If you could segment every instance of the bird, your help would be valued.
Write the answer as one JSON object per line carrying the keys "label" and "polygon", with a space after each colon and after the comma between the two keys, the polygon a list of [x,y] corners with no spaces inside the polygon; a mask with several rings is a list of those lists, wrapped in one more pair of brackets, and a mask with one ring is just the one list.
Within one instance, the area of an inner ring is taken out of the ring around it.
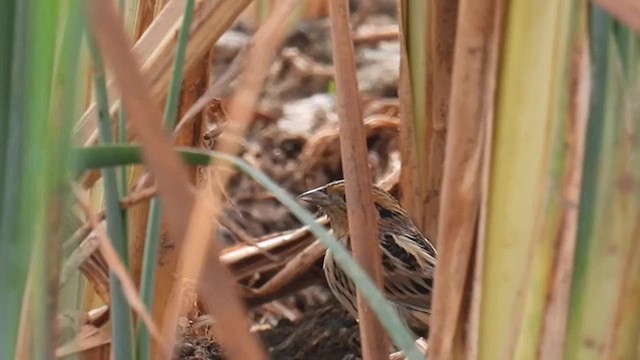
{"label": "bird", "polygon": [[[437,254],[436,249],[418,229],[397,200],[391,194],[376,186],[372,186],[374,205],[376,209],[379,234],[378,244],[380,248],[383,277],[383,293],[394,307],[400,317],[416,336],[427,338],[428,334],[433,284]],[[328,217],[331,230],[341,244],[351,251],[344,180],[337,180],[298,195],[298,199],[315,206]],[[357,320],[356,289],[353,283],[335,261],[331,251],[327,250],[324,257],[323,268],[329,288],[336,300]]]}

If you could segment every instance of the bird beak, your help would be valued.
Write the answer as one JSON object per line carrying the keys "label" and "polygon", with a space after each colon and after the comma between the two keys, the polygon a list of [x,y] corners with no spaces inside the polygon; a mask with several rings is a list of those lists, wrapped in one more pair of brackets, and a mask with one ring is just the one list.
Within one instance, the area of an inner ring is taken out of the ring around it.
{"label": "bird beak", "polygon": [[302,194],[297,197],[298,199],[314,205],[321,206],[325,206],[330,204],[330,198],[328,194],[321,188],[315,188],[317,189],[310,190]]}

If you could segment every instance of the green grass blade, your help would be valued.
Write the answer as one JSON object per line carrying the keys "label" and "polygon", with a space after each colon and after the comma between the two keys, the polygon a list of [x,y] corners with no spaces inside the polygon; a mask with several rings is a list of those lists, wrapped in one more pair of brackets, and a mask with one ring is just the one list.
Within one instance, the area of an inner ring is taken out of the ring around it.
{"label": "green grass blade", "polygon": [[3,325],[0,329],[0,359],[14,359],[18,334],[20,312],[28,269],[32,238],[21,238],[19,230],[19,214],[29,211],[28,204],[23,203],[20,195],[25,185],[22,180],[26,155],[24,151],[24,138],[27,124],[25,120],[28,107],[25,89],[27,68],[26,37],[28,26],[27,1],[5,1],[0,4],[2,39],[3,56],[0,56],[0,84],[3,95],[0,100],[2,123],[2,158],[0,159],[2,168],[2,203],[0,209],[0,273],[6,275],[0,277],[0,289],[3,299],[3,305],[0,309],[0,321]]}
{"label": "green grass blade", "polygon": [[[149,311],[153,308],[155,283],[156,279],[156,269],[160,240],[160,227],[162,216],[162,208],[158,197],[151,200],[148,218],[141,276],[141,284],[140,291],[141,299]],[[137,331],[138,337],[137,349],[138,359],[151,359],[151,343],[149,331],[145,324],[139,322]]]}
{"label": "green grass blade", "polygon": [[[87,170],[127,165],[137,165],[143,162],[142,155],[138,146],[134,145],[102,145],[92,147],[80,148],[76,148],[74,152],[75,163],[73,164],[72,171],[77,174]],[[190,148],[178,147],[177,150],[181,157],[187,164],[201,166],[207,166],[211,161],[210,155],[201,150]]]}
{"label": "green grass blade", "polygon": [[[0,50],[4,56],[0,56],[0,93],[9,95],[12,84],[12,65],[14,39],[15,5],[15,1],[5,1],[0,6]],[[4,173],[5,165],[5,157],[7,152],[6,148],[9,140],[8,131],[10,108],[10,96],[0,96],[0,116],[2,120],[3,131],[0,137],[0,168]],[[4,176],[0,176],[0,189],[4,189]],[[0,219],[2,219],[3,209],[0,205]],[[2,193],[1,198],[7,193]]]}
{"label": "green grass blade", "polygon": [[[29,3],[28,15],[31,22],[28,33],[28,63],[27,91],[29,102],[26,143],[27,165],[24,177],[25,182],[22,195],[30,211],[20,215],[21,234],[31,234],[32,249],[31,270],[32,292],[30,302],[32,307],[33,357],[38,358],[46,358],[54,343],[49,341],[49,335],[56,314],[49,314],[47,284],[47,272],[46,265],[48,229],[47,208],[52,205],[48,185],[49,176],[47,162],[52,161],[49,146],[51,131],[61,131],[52,126],[49,116],[56,38],[59,3],[55,1],[37,0]],[[33,220],[32,226],[26,224]]]}
{"label": "green grass blade", "polygon": [[194,0],[187,0],[184,13],[182,26],[179,35],[171,82],[170,85],[164,116],[165,125],[171,130],[175,125],[178,108],[178,104],[183,75],[186,51],[193,16]]}
{"label": "green grass blade", "polygon": [[[114,274],[110,272],[112,335],[112,351],[114,359],[125,359],[134,358],[132,317],[128,303],[123,292],[121,283]],[[107,218],[107,229],[115,250],[123,261],[128,265],[128,243],[119,202],[119,193],[117,175],[114,168],[103,168],[101,172],[104,185],[105,203]],[[94,83],[99,111],[98,123],[100,143],[105,144],[110,144],[114,143],[111,121],[109,114],[109,106],[104,68],[101,57],[94,41],[90,39],[89,46],[94,64]]]}
{"label": "green grass blade", "polygon": [[638,354],[637,342],[640,335],[640,304],[638,300],[640,249],[638,242],[640,227],[640,187],[631,185],[640,177],[640,143],[631,139],[637,138],[640,125],[640,116],[637,110],[638,88],[637,36],[630,34],[601,9],[593,4],[590,28],[592,48],[593,82],[589,123],[587,134],[584,168],[584,181],[582,189],[575,266],[572,282],[571,302],[566,342],[565,359],[634,358]]}
{"label": "green grass blade", "polygon": [[[40,149],[40,157],[44,159],[40,173],[46,197],[39,199],[38,206],[45,212],[42,236],[36,236],[32,267],[34,318],[33,337],[36,351],[35,355],[40,358],[51,357],[57,345],[57,338],[50,335],[58,331],[59,277],[62,259],[62,242],[71,232],[68,219],[71,202],[67,168],[71,160],[71,134],[74,120],[78,114],[76,110],[77,102],[78,67],[83,20],[80,0],[65,0],[57,2],[47,2],[47,6],[53,6],[46,11],[41,8],[37,11],[52,17],[58,12],[59,17],[51,20],[50,26],[57,29],[50,29],[47,37],[45,29],[39,29],[42,36],[41,41],[49,46],[51,41],[55,47],[52,87],[49,99],[48,115],[40,114],[36,117],[43,119],[40,125],[41,138],[32,145]],[[43,81],[34,79],[33,88],[41,88]],[[41,66],[42,55],[37,55],[34,66]],[[34,15],[35,18],[45,15]]]}
{"label": "green grass blade", "polygon": [[480,359],[534,359],[540,346],[555,256],[554,252],[562,230],[563,204],[562,193],[566,170],[568,166],[566,144],[569,109],[568,95],[571,88],[569,73],[576,29],[577,1],[538,1],[514,0],[509,3],[504,36],[494,124],[483,265],[478,352]]}

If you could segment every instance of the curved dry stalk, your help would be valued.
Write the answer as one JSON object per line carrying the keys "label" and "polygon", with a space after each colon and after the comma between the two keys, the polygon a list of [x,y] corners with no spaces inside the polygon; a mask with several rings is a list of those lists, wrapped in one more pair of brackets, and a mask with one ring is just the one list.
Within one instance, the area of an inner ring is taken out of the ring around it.
{"label": "curved dry stalk", "polygon": [[326,250],[323,244],[318,239],[301,252],[292,260],[286,263],[285,267],[263,285],[259,288],[251,291],[255,296],[268,296],[291,282],[291,280],[309,269],[322,257]]}
{"label": "curved dry stalk", "polygon": [[[320,131],[312,135],[305,144],[300,157],[302,166],[300,174],[306,174],[317,165],[322,158],[321,154],[330,149],[334,149],[335,143],[338,139],[340,135],[340,129],[337,127]],[[385,129],[399,129],[400,123],[399,118],[380,114],[374,114],[365,118],[364,125],[367,137],[373,132]]]}

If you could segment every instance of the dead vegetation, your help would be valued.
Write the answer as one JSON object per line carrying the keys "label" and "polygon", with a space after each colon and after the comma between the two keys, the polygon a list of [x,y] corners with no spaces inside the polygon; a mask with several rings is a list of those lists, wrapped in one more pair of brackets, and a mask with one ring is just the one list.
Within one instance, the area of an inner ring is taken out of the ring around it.
{"label": "dead vegetation", "polygon": [[[357,323],[337,305],[324,285],[321,263],[324,247],[270,194],[243,172],[231,175],[226,189],[216,237],[221,247],[220,262],[229,268],[240,286],[240,293],[250,308],[253,329],[265,342],[271,357],[275,359],[356,359],[360,354]],[[301,20],[289,30],[269,69],[245,135],[241,138],[234,138],[242,158],[265,173],[294,195],[343,176],[340,158],[339,136],[334,93],[330,30],[328,20],[311,16],[309,20]],[[355,27],[356,58],[361,90],[371,173],[374,181],[391,191],[396,191],[400,165],[398,142],[399,126],[397,92],[399,61],[396,20],[393,6],[380,6],[369,13],[354,12],[360,24]],[[182,132],[194,123],[201,129],[195,144],[210,149],[215,148],[219,137],[233,119],[228,119],[229,95],[234,93],[256,26],[250,21],[241,19],[221,37],[210,52],[207,71],[214,80],[208,89],[200,90],[201,96],[190,105],[182,103],[182,120],[176,132]],[[189,311],[178,322],[181,339],[174,352],[175,359],[224,359],[211,327],[212,317],[195,297],[187,297],[185,301],[192,301]],[[103,302],[109,303],[109,269],[90,227],[84,224],[68,242],[69,250],[75,245],[70,266],[79,266]],[[102,316],[82,324],[80,334],[59,349],[59,354],[82,353],[108,342],[108,337],[99,342],[109,312],[103,307]],[[136,188],[120,206],[134,209],[157,192],[151,178],[143,177],[136,181]],[[92,185],[98,177],[89,175],[84,185]],[[103,221],[105,213],[98,213],[95,220]],[[201,169],[196,169],[196,178],[204,176]],[[199,110],[204,110],[203,117],[197,116]]]}

